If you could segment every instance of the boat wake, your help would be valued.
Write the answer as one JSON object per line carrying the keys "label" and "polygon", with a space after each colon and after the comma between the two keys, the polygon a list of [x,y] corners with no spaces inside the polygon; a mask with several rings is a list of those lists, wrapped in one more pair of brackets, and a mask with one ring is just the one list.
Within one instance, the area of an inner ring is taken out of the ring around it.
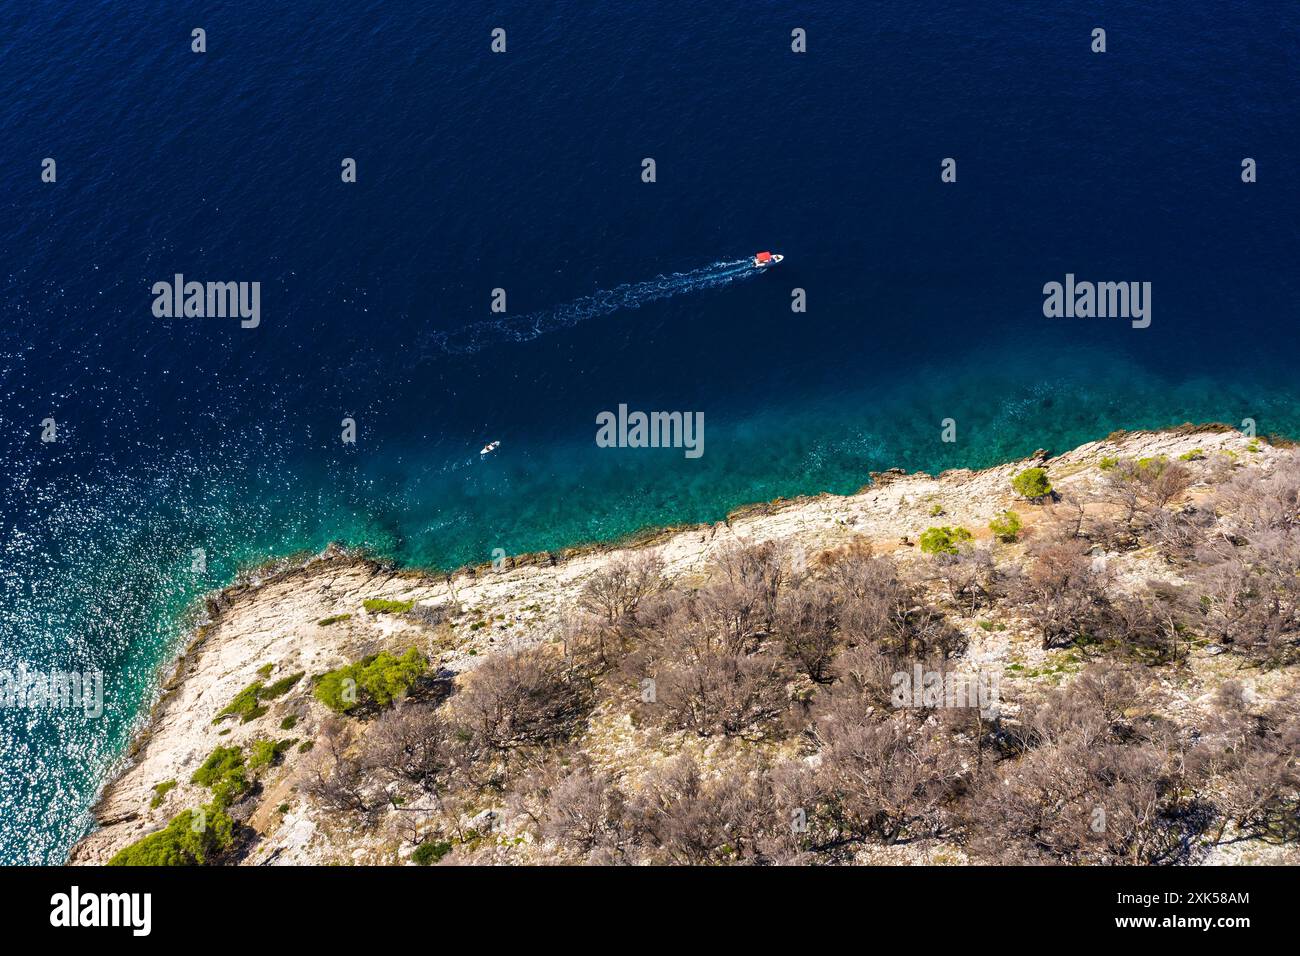
{"label": "boat wake", "polygon": [[572,327],[587,320],[686,293],[723,286],[760,273],[750,258],[717,262],[691,271],[664,275],[642,282],[622,284],[610,290],[602,290],[549,310],[476,323],[451,331],[426,333],[422,338],[422,346],[451,355],[470,355],[494,345],[530,341],[552,332]]}

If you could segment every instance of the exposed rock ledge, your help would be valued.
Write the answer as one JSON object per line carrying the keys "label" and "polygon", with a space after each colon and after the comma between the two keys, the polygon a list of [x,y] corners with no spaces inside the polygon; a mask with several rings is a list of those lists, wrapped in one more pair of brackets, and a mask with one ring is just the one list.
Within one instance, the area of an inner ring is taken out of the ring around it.
{"label": "exposed rock ledge", "polygon": [[[1222,425],[1188,426],[1163,431],[1118,433],[1056,457],[1037,456],[980,471],[954,470],[938,475],[885,473],[855,495],[824,495],[745,507],[715,525],[663,530],[628,545],[600,546],[516,559],[497,571],[486,565],[445,576],[398,570],[334,549],[287,570],[268,571],[262,579],[228,588],[209,602],[212,616],[177,665],[120,775],[108,785],[95,811],[99,827],[72,849],[71,863],[102,863],[126,845],[162,827],[180,810],[205,803],[208,794],[188,781],[213,748],[272,734],[311,740],[328,712],[302,688],[272,705],[267,715],[248,724],[212,721],[240,690],[257,680],[259,666],[275,664],[271,680],[294,672],[319,673],[381,649],[417,647],[443,669],[461,673],[488,653],[546,639],[569,613],[586,578],[621,552],[652,546],[661,553],[667,574],[682,579],[698,575],[726,542],[782,539],[809,550],[831,548],[866,536],[879,553],[893,551],[900,561],[913,561],[911,543],[931,523],[931,507],[941,502],[944,524],[964,525],[986,538],[988,521],[1014,503],[1009,478],[1029,464],[1045,463],[1058,490],[1099,479],[1095,463],[1104,456],[1178,456],[1197,447],[1209,454],[1228,449],[1244,460],[1262,462],[1283,452],[1269,443],[1249,452],[1250,439]],[[296,755],[267,785],[250,822],[261,838],[246,862],[318,862],[332,857],[319,851],[329,825],[300,808],[280,813],[277,805],[292,802]],[[374,597],[449,608],[448,623],[431,629],[405,616],[369,614],[361,604]],[[177,784],[152,808],[155,784],[175,780]],[[281,721],[290,714],[298,718],[292,731],[279,731]],[[324,627],[317,622],[344,613],[352,617]]]}

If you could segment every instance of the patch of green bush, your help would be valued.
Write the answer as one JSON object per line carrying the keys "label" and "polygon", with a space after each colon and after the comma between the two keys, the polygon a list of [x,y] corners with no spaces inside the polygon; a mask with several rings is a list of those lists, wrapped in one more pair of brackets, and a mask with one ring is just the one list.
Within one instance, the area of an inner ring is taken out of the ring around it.
{"label": "patch of green bush", "polygon": [[165,828],[123,848],[109,860],[108,866],[185,866],[202,865],[231,846],[234,839],[234,822],[221,806],[215,801],[198,812],[187,810],[173,818]]}
{"label": "patch of green bush", "polygon": [[156,808],[161,805],[167,793],[178,785],[176,779],[164,781],[153,786],[154,796],[151,800],[150,804],[151,808]]}
{"label": "patch of green bush", "polygon": [[1040,467],[1032,467],[1021,472],[1012,478],[1012,488],[1021,496],[1030,500],[1038,500],[1051,494],[1053,490],[1045,469]]}
{"label": "patch of green bush", "polygon": [[304,671],[287,676],[268,686],[261,681],[249,685],[239,692],[229,705],[217,714],[212,722],[216,723],[227,717],[234,716],[240,717],[242,723],[246,723],[265,714],[268,708],[263,705],[263,701],[283,696],[305,676]]}
{"label": "patch of green bush", "polygon": [[1179,456],[1179,461],[1187,462],[1204,459],[1204,454],[1203,449],[1199,448],[1195,448]]}
{"label": "patch of green bush", "polygon": [[318,625],[324,627],[348,620],[353,616],[349,613],[344,613],[326,617],[317,622]]}
{"label": "patch of green bush", "polygon": [[281,722],[280,727],[281,730],[292,730],[296,725],[299,718],[295,715],[287,715]]}
{"label": "patch of green bush", "polygon": [[988,524],[990,531],[1002,542],[1012,542],[1016,541],[1023,525],[1018,514],[1012,510],[1005,510]]}
{"label": "patch of green bush", "polygon": [[1116,456],[1105,456],[1099,460],[1098,468],[1103,471],[1107,471],[1116,467],[1119,463],[1120,459]]}
{"label": "patch of green bush", "polygon": [[452,843],[445,841],[426,841],[415,848],[411,855],[411,859],[416,865],[425,866],[438,862],[453,849]]}
{"label": "patch of green bush", "polygon": [[362,703],[372,703],[380,707],[388,705],[393,699],[406,691],[427,669],[427,661],[414,647],[399,658],[386,651],[319,676],[313,693],[323,703],[338,713],[346,713]]}
{"label": "patch of green bush", "polygon": [[298,672],[281,679],[261,690],[258,695],[259,700],[275,699],[286,693],[291,689],[305,676],[305,672]]}
{"label": "patch of green bush", "polygon": [[372,614],[393,613],[405,613],[411,610],[414,605],[414,600],[401,601],[382,599],[368,599],[363,602],[364,609]]}
{"label": "patch of green bush", "polygon": [[217,747],[194,774],[191,779],[192,783],[209,788],[213,794],[215,803],[223,807],[230,804],[247,790],[249,785],[245,772],[245,759],[241,748],[237,746]]}
{"label": "patch of green bush", "polygon": [[283,754],[298,742],[296,738],[277,741],[266,739],[259,739],[252,742],[246,766],[250,771],[256,771],[278,764]]}
{"label": "patch of green bush", "polygon": [[[216,723],[228,716],[236,716],[241,718],[242,722],[247,722],[260,714],[256,713],[259,708],[259,694],[264,686],[262,681],[258,681],[242,689],[227,706],[217,714],[212,723]],[[262,713],[266,712],[263,707]]]}
{"label": "patch of green bush", "polygon": [[930,554],[958,554],[959,545],[972,539],[972,534],[964,527],[930,527],[920,535],[919,542],[922,552]]}

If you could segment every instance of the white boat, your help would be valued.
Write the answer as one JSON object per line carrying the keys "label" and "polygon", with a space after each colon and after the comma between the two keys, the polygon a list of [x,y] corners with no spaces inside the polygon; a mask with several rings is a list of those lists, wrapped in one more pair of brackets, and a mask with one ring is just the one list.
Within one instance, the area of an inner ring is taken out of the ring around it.
{"label": "white boat", "polygon": [[784,256],[780,254],[776,254],[766,251],[760,251],[753,258],[753,265],[757,268],[767,268],[780,263],[784,260]]}
{"label": "white boat", "polygon": [[481,449],[480,454],[481,456],[485,456],[496,450],[500,445],[500,441],[493,441]]}

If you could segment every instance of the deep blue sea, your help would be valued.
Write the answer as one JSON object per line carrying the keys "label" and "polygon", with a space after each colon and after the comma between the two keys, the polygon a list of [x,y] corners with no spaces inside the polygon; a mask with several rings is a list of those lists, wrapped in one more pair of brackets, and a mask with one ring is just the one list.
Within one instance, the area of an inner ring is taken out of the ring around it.
{"label": "deep blue sea", "polygon": [[[652,524],[717,519],[742,502],[861,487],[872,469],[977,466],[1100,437],[1114,429],[1254,418],[1261,433],[1300,434],[1296,365],[1300,6],[1241,2],[672,2],[508,0],[493,3],[110,0],[95,3],[27,2],[0,5],[0,670],[102,670],[105,715],[34,709],[0,710],[0,862],[58,862],[90,824],[89,809],[208,593],[251,564],[340,541],[434,568],[621,535]],[[1152,282],[1150,328],[1119,319],[1045,319],[1041,288],[1072,273],[1085,280]],[[706,452],[597,448],[594,416],[618,408],[704,412]],[[151,287],[179,273],[196,280],[261,282],[261,322],[153,316]],[[765,248],[787,260],[762,275],[723,267]],[[957,159],[957,182],[939,181],[943,158]],[[942,419],[956,419],[958,442],[940,442]],[[1257,160],[1258,182],[1242,183],[1242,158]],[[490,312],[494,288],[507,290],[506,315]],[[1094,26],[1107,30],[1105,54],[1090,52]],[[207,53],[190,52],[194,27],[206,29]],[[506,29],[507,53],[490,52],[494,27]],[[807,53],[791,52],[793,28],[806,29]],[[356,445],[340,441],[343,418],[356,421]],[[807,312],[791,312],[791,289],[805,289]],[[342,159],[356,159],[357,182],[342,182]],[[41,182],[43,158],[56,159],[56,182]],[[645,157],[656,160],[656,182],[641,181]]]}

